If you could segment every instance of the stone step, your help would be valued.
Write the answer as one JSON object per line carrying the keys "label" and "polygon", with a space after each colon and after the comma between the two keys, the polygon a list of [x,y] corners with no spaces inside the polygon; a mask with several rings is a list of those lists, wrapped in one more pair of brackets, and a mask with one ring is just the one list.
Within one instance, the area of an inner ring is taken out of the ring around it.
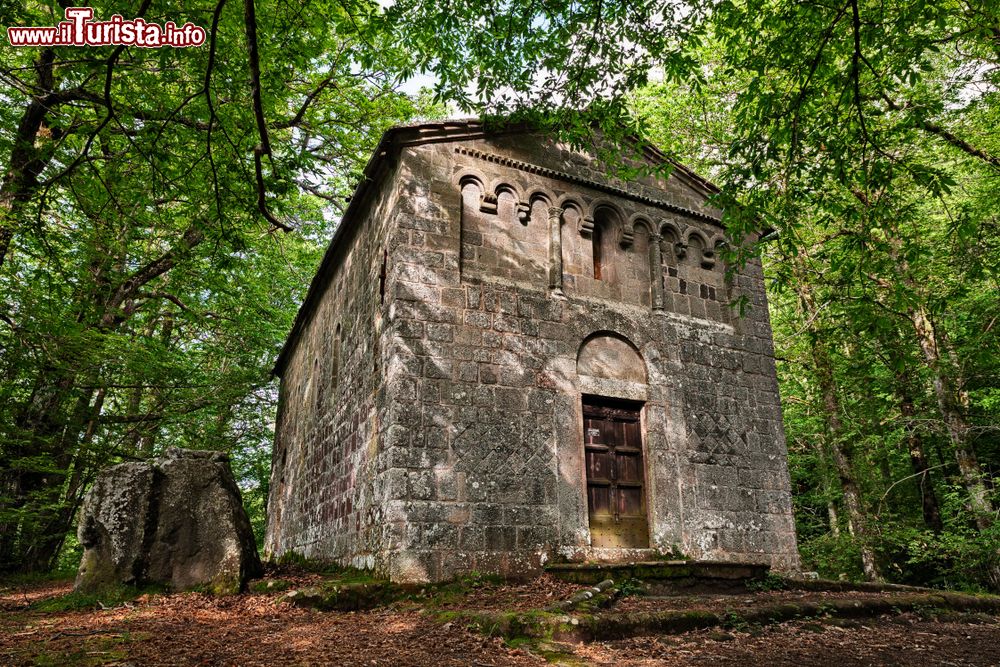
{"label": "stone step", "polygon": [[743,591],[748,582],[763,579],[769,572],[769,564],[708,561],[649,561],[625,563],[565,563],[548,565],[545,570],[554,577],[573,583],[592,585],[608,579],[620,583],[626,580],[640,580],[650,595],[664,595],[697,592]]}
{"label": "stone step", "polygon": [[[601,611],[594,613],[542,613],[538,611],[510,613],[465,611],[458,615],[462,622],[492,636],[499,635],[509,639],[525,639],[554,640],[574,643],[619,640],[627,637],[678,634],[704,629],[775,624],[793,620],[815,619],[826,624],[839,625],[838,620],[874,618],[886,614],[920,613],[948,611],[966,614],[982,614],[993,616],[1000,614],[1000,597],[962,594],[940,591],[932,594],[920,593],[889,593],[877,596],[838,598],[823,597],[794,601],[768,601],[762,598],[759,604],[745,606],[735,612],[727,603],[682,609],[645,610],[633,612]],[[448,620],[456,622],[456,618],[452,616]]]}

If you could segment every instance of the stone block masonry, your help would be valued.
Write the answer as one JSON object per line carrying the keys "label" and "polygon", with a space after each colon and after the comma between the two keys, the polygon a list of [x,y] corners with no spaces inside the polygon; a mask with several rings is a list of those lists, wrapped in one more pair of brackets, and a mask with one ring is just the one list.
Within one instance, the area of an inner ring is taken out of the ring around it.
{"label": "stone block masonry", "polygon": [[[436,581],[471,571],[525,574],[552,560],[615,559],[643,550],[712,560],[762,562],[787,571],[798,566],[779,399],[761,266],[756,260],[728,273],[717,251],[725,241],[708,184],[678,165],[669,176],[614,182],[592,158],[527,129],[487,132],[477,122],[400,127],[388,132],[347,212],[275,368],[282,379],[266,547],[272,558],[288,551],[368,568],[401,581]],[[730,305],[743,295],[755,306],[741,318]]]}

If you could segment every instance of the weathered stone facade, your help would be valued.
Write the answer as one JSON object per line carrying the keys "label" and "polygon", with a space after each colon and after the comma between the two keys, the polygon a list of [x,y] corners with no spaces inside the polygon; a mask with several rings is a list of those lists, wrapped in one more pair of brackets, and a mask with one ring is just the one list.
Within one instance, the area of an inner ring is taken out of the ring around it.
{"label": "weathered stone facade", "polygon": [[[752,260],[730,278],[716,252],[723,240],[718,211],[705,204],[712,187],[680,166],[669,176],[613,180],[590,158],[531,131],[486,132],[474,121],[394,128],[384,138],[320,268],[275,370],[282,377],[266,549],[273,558],[289,551],[373,569],[399,580],[436,580],[473,570],[523,574],[551,559],[614,558],[675,550],[693,558],[765,562],[786,570],[798,565],[779,398],[761,265]],[[729,305],[743,294],[753,306],[742,318]]]}

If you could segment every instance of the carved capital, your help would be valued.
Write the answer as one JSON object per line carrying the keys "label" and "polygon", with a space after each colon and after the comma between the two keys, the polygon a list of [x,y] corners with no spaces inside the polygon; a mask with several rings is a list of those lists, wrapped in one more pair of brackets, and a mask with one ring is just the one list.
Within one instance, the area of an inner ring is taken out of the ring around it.
{"label": "carved capital", "polygon": [[495,194],[488,193],[484,193],[480,206],[480,211],[484,213],[496,214],[498,209],[498,201]]}
{"label": "carved capital", "polygon": [[522,224],[526,225],[530,219],[530,212],[531,208],[529,202],[518,202],[517,207],[517,215],[518,219]]}
{"label": "carved capital", "polygon": [[619,235],[619,243],[622,248],[628,248],[634,243],[634,227],[630,225],[626,225],[621,227]]}
{"label": "carved capital", "polygon": [[560,207],[548,207],[548,215],[550,220],[553,219],[561,220],[563,212],[563,209]]}

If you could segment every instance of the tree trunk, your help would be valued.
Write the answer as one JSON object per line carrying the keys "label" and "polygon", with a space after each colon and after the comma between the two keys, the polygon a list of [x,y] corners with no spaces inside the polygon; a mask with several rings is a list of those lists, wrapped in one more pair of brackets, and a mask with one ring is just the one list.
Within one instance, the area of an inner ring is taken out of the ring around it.
{"label": "tree trunk", "polygon": [[822,344],[814,336],[811,347],[813,359],[820,386],[828,427],[828,441],[838,478],[842,489],[849,531],[856,538],[860,545],[863,572],[869,581],[881,581],[882,577],[877,565],[874,552],[869,543],[869,532],[863,509],[860,491],[852,467],[853,449],[848,439],[844,437],[843,425],[839,414],[840,406],[833,378],[832,365]]}
{"label": "tree trunk", "polygon": [[33,572],[47,569],[47,565],[39,556],[49,535],[49,528],[53,522],[55,508],[59,507],[69,461],[66,453],[59,446],[71,428],[70,419],[75,403],[75,377],[66,370],[49,369],[49,373],[40,378],[32,395],[23,407],[15,423],[17,439],[7,450],[8,464],[4,466],[5,486],[11,489],[11,508],[15,515],[12,528],[0,536],[0,551],[6,557],[0,568]]}
{"label": "tree trunk", "polygon": [[916,477],[917,485],[921,500],[922,514],[925,525],[936,533],[941,531],[943,527],[939,503],[929,473],[930,468],[919,428],[915,423],[916,410],[908,382],[905,377],[898,375],[896,382],[900,411],[903,418],[906,435],[906,443],[913,472]]}
{"label": "tree trunk", "polygon": [[[960,384],[954,376],[953,369],[942,359],[940,338],[922,300],[906,309],[926,366],[931,373],[935,397],[948,439],[953,448],[963,484],[968,494],[970,504],[978,530],[986,530],[995,522],[994,508],[988,494],[988,490],[971,441],[969,426],[965,416],[960,395]],[[921,294],[922,290],[909,268],[909,264],[901,252],[901,236],[897,230],[892,230],[893,234],[890,239],[893,259],[904,284],[914,294]]]}
{"label": "tree trunk", "polygon": [[837,512],[836,504],[832,498],[827,501],[827,510],[828,518],[831,534],[836,538],[840,538],[840,531],[838,511]]}
{"label": "tree trunk", "polygon": [[[140,456],[147,458],[153,456],[156,439],[157,429],[155,424],[145,426],[145,431],[140,439],[138,451]],[[164,347],[170,347],[174,324],[174,313],[167,309],[162,315],[162,325],[160,335],[160,340]],[[152,389],[153,402],[157,404],[162,401],[162,391],[156,387]]]}
{"label": "tree trunk", "polygon": [[[0,269],[5,262],[24,205],[39,187],[38,178],[51,159],[51,141],[44,151],[40,149],[38,139],[48,114],[62,102],[66,94],[57,94],[53,63],[56,55],[52,48],[42,49],[34,64],[35,76],[35,89],[40,92],[26,105],[19,121],[0,185]],[[50,134],[57,140],[61,134],[57,128]]]}
{"label": "tree trunk", "polygon": [[807,282],[800,258],[792,260],[797,275],[796,288],[808,325],[811,354],[815,373],[819,383],[827,430],[827,447],[832,457],[843,495],[848,528],[860,545],[863,572],[868,581],[881,581],[882,577],[871,545],[860,492],[852,467],[852,447],[848,439],[844,437],[844,430],[840,415],[840,403],[834,380],[832,363],[827,349],[820,339],[821,334],[816,323],[818,311],[810,286]]}
{"label": "tree trunk", "polygon": [[961,478],[967,492],[977,528],[987,530],[994,522],[994,508],[988,494],[988,490],[970,438],[970,430],[960,403],[954,381],[942,363],[938,339],[935,329],[924,308],[920,306],[910,309],[909,314],[926,364],[932,373],[934,392],[948,438],[953,447]]}

